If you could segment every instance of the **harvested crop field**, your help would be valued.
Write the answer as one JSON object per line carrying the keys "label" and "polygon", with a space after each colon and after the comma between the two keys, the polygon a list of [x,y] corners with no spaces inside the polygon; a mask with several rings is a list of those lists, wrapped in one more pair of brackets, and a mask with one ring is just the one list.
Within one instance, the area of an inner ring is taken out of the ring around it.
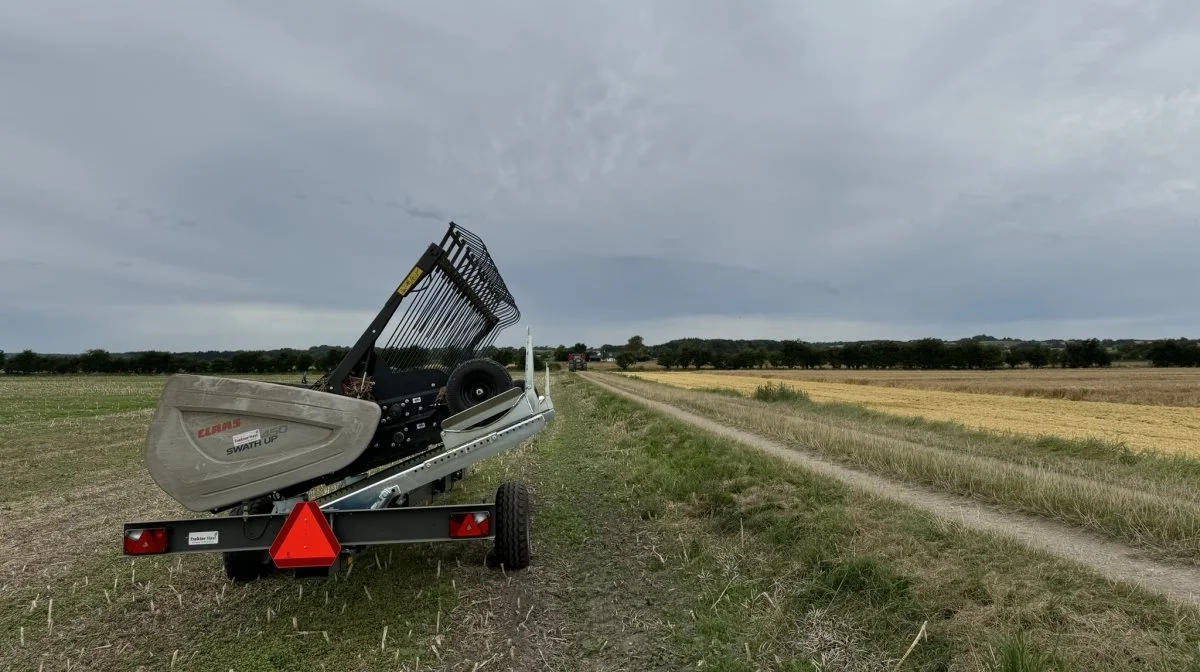
{"label": "harvested crop field", "polygon": [[1200,407],[1200,369],[1121,366],[1101,369],[1060,369],[1056,368],[976,371],[867,370],[828,369],[749,371],[712,371],[713,375],[759,376],[797,380],[985,394],[995,394],[1081,401],[1098,401],[1161,406]]}
{"label": "harvested crop field", "polygon": [[996,394],[985,394],[789,379],[766,372],[753,374],[674,372],[645,372],[623,374],[687,389],[726,388],[749,394],[768,379],[803,390],[815,401],[849,403],[894,415],[957,423],[969,428],[1031,436],[1054,436],[1071,439],[1097,439],[1121,443],[1136,451],[1200,456],[1200,408],[1155,406],[1106,402],[1087,402]]}

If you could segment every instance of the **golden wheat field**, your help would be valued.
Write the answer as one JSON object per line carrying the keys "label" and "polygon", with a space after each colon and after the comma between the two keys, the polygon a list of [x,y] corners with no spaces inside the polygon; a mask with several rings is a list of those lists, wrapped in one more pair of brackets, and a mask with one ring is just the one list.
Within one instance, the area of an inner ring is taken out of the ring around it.
{"label": "golden wheat field", "polygon": [[1123,442],[1133,450],[1200,455],[1200,408],[1140,405],[1124,403],[1081,401],[995,394],[986,394],[788,379],[768,371],[749,374],[701,372],[641,372],[622,374],[687,389],[727,388],[749,393],[764,383],[764,378],[776,380],[807,392],[814,401],[851,403],[894,415],[955,422],[970,428],[1035,436],[1049,435],[1078,439],[1095,438]]}
{"label": "golden wheat field", "polygon": [[1100,369],[1059,369],[1055,368],[982,371],[855,370],[837,369],[745,371],[712,371],[718,375],[754,376],[851,384],[1046,398],[1079,401],[1096,401],[1171,406],[1200,407],[1200,368],[1170,369],[1125,366]]}

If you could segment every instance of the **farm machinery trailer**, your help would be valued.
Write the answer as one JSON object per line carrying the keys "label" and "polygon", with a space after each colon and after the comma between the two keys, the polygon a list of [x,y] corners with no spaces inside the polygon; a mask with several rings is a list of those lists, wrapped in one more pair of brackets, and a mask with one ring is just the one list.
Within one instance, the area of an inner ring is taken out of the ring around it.
{"label": "farm machinery trailer", "polygon": [[548,367],[541,395],[534,385],[532,336],[527,332],[524,378],[514,380],[505,367],[482,355],[501,330],[519,321],[519,309],[481,239],[452,222],[440,244],[430,245],[340,363],[310,387],[203,375],[174,375],[168,379],[150,425],[144,455],[154,482],[189,511],[216,515],[174,520],[130,522],[124,525],[124,554],[136,556],[212,552],[222,552],[227,576],[243,582],[264,577],[277,567],[300,576],[326,576],[347,566],[355,555],[374,545],[475,539],[493,540],[488,563],[520,570],[530,562],[529,497],[524,485],[508,481],[499,486],[493,503],[434,505],[429,502],[450,490],[471,465],[515,447],[539,433],[555,416]]}

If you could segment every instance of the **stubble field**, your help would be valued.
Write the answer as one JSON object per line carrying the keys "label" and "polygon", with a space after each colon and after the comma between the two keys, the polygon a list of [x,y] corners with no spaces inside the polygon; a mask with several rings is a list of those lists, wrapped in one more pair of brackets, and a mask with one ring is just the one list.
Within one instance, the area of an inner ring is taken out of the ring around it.
{"label": "stubble field", "polygon": [[1076,369],[1049,368],[982,371],[861,370],[837,369],[730,371],[704,371],[715,375],[758,376],[807,381],[1026,397],[1184,407],[1200,407],[1200,368],[1155,368],[1147,366],[1115,366],[1110,368]]}
{"label": "stubble field", "polygon": [[[841,371],[810,372],[760,371],[657,371],[624,374],[685,389],[725,388],[749,394],[766,382],[784,384],[807,393],[814,401],[852,404],[897,416],[960,424],[968,428],[1037,437],[1046,436],[1080,440],[1095,439],[1127,446],[1134,451],[1200,456],[1200,408],[1190,403],[1200,383],[1196,373],[1129,368],[1069,375],[1055,371],[1021,372],[1014,376],[998,376],[999,372],[966,372],[950,375],[938,372],[898,374],[883,372],[852,375]],[[1076,401],[1054,392],[1072,383],[1082,389],[1085,382],[1094,393],[1085,396],[1132,400],[1175,400],[1177,405],[1104,401]]]}

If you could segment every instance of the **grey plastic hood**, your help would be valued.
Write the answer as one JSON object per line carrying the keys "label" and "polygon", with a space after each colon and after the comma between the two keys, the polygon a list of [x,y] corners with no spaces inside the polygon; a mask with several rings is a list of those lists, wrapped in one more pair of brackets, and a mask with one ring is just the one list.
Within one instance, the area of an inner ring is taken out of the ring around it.
{"label": "grey plastic hood", "polygon": [[148,469],[156,484],[186,508],[198,512],[223,508],[335,472],[351,464],[365,451],[380,420],[381,410],[375,402],[272,383],[200,375],[170,375],[149,428],[145,455]]}

